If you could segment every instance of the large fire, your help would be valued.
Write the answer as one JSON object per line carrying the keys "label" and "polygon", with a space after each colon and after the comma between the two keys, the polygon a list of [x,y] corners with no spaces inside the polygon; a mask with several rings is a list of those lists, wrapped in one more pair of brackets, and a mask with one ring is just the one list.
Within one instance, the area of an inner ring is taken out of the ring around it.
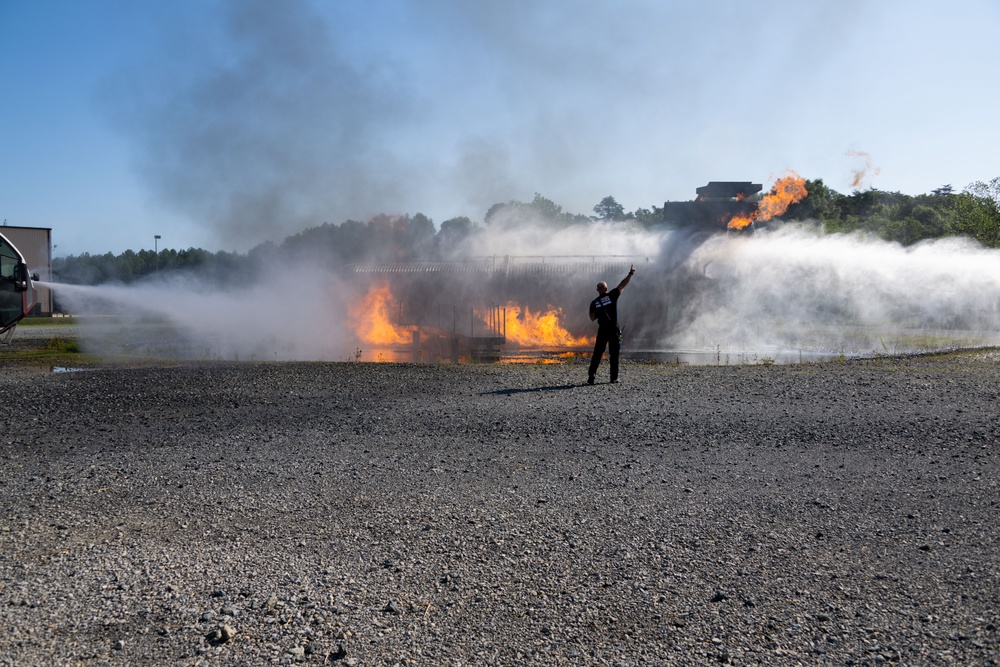
{"label": "large fire", "polygon": [[808,195],[805,186],[805,180],[795,173],[790,174],[778,180],[770,191],[763,197],[756,210],[749,216],[735,216],[728,221],[727,228],[739,230],[744,228],[756,220],[767,221],[783,214],[791,204],[800,201]]}
{"label": "large fire", "polygon": [[515,302],[507,302],[504,319],[507,342],[523,347],[532,348],[550,347],[555,348],[564,348],[588,345],[588,338],[574,337],[562,324],[563,313],[561,309],[551,307],[545,312],[532,313],[527,307],[523,308]]}
{"label": "large fire", "polygon": [[[588,345],[588,338],[573,336],[562,324],[563,314],[561,308],[551,307],[543,312],[531,312],[528,308],[511,301],[502,309],[497,309],[486,316],[480,315],[481,319],[500,336],[505,334],[508,343],[525,348],[570,348]],[[413,341],[412,327],[393,324],[399,305],[387,283],[372,286],[364,297],[350,307],[348,314],[358,339],[368,346],[410,345]]]}
{"label": "large fire", "polygon": [[413,340],[409,328],[393,325],[392,320],[393,311],[398,306],[387,283],[372,287],[364,297],[349,308],[348,314],[359,339],[369,345],[385,345],[408,344]]}

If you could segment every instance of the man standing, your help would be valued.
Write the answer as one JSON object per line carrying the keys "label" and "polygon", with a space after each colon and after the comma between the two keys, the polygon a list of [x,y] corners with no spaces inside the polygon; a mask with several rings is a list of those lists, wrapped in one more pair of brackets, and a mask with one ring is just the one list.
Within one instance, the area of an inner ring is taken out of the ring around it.
{"label": "man standing", "polygon": [[617,323],[617,300],[635,272],[635,267],[632,265],[627,276],[620,283],[617,287],[609,291],[606,281],[602,281],[597,284],[598,297],[590,303],[590,320],[598,322],[598,330],[592,358],[589,368],[588,384],[594,385],[597,370],[606,347],[609,348],[610,364],[610,383],[617,383],[618,379],[620,343],[620,334]]}

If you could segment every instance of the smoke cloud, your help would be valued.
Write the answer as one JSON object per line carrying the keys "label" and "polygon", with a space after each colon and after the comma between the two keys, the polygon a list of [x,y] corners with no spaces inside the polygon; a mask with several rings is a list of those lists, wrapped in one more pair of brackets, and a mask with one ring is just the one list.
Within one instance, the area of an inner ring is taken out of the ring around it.
{"label": "smoke cloud", "polygon": [[690,230],[649,230],[623,223],[541,227],[534,219],[513,217],[502,219],[468,240],[465,250],[490,269],[463,272],[447,264],[435,271],[340,272],[317,266],[286,267],[237,292],[208,288],[189,278],[127,287],[80,287],[52,285],[59,299],[78,314],[111,313],[118,316],[87,332],[85,340],[91,351],[188,358],[286,360],[350,360],[364,347],[347,313],[373,287],[387,285],[395,301],[391,315],[400,323],[468,334],[469,318],[492,307],[513,304],[536,313],[558,308],[564,328],[576,338],[594,335],[586,310],[598,279],[616,285],[633,262],[638,270],[620,303],[620,320],[629,332],[627,348],[634,353],[717,353],[736,360],[901,354],[1000,343],[1000,251],[985,249],[966,239],[946,239],[908,247],[856,235],[823,235],[817,227],[790,223],[750,235],[697,233]]}
{"label": "smoke cloud", "polygon": [[692,253],[687,268],[691,276],[700,272],[702,289],[690,301],[687,319],[666,339],[670,347],[720,348],[740,353],[794,353],[799,351],[853,355],[906,353],[963,346],[992,345],[1000,340],[1000,252],[981,247],[965,238],[944,239],[909,247],[854,235],[821,235],[816,227],[789,225],[748,238],[714,236]]}
{"label": "smoke cloud", "polygon": [[[498,5],[447,0],[401,1],[384,10],[361,3],[322,3],[309,0],[221,0],[211,3],[169,5],[160,31],[166,41],[150,57],[130,64],[101,90],[102,105],[131,146],[135,165],[154,202],[211,235],[212,246],[241,251],[326,222],[369,219],[374,215],[424,212],[439,222],[460,215],[479,221],[491,205],[540,193],[584,215],[609,191],[629,210],[688,197],[695,187],[723,173],[770,172],[789,166],[786,155],[749,151],[737,137],[767,132],[734,106],[733,100],[754,98],[760,85],[750,77],[718,76],[736,62],[748,71],[770,71],[776,63],[789,67],[784,54],[765,49],[770,31],[787,34],[765,20],[780,8],[767,7],[755,49],[747,50],[745,16],[721,12],[704,39],[700,13],[661,3],[614,4],[582,12],[571,2],[538,3],[516,0]],[[807,10],[795,20],[816,22]]]}
{"label": "smoke cloud", "polygon": [[881,168],[874,166],[871,156],[868,153],[851,149],[847,151],[847,156],[861,158],[864,160],[864,166],[856,168],[852,170],[853,176],[850,186],[856,190],[872,187],[873,180],[881,173]]}
{"label": "smoke cloud", "polygon": [[[780,4],[768,4],[750,32],[743,12],[723,12],[707,27],[699,14],[664,2],[624,8],[614,3],[581,13],[572,2],[471,3],[446,0],[392,3],[392,11],[302,0],[223,0],[167,31],[170,41],[161,54],[124,72],[106,87],[106,109],[134,146],[136,166],[158,202],[212,232],[222,246],[242,251],[327,222],[365,221],[377,214],[426,212],[440,220],[462,215],[478,220],[492,204],[544,194],[573,212],[586,212],[610,191],[629,209],[690,197],[695,187],[726,172],[773,171],[792,166],[782,147],[796,143],[796,113],[781,121],[783,140],[749,151],[742,138],[773,134],[774,107],[733,103],[759,97],[761,79],[726,73],[779,71],[813,81],[827,53],[780,47],[804,25],[839,25],[825,36],[827,50],[838,48],[857,22],[843,7],[796,8],[792,23],[768,21],[783,12]],[[862,237],[821,237],[804,226],[790,225],[750,237],[599,224],[561,226],[504,213],[455,251],[459,256],[495,257],[503,272],[385,276],[409,322],[442,326],[449,313],[468,312],[513,300],[532,309],[559,307],[573,335],[592,334],[586,308],[598,279],[616,285],[631,262],[639,269],[621,305],[633,350],[724,349],[749,353],[800,350],[836,353],[896,352],[992,340],[1000,322],[994,303],[996,253],[953,240],[906,249]],[[272,272],[233,295],[185,279],[126,288],[55,288],[78,311],[111,307],[171,324],[180,356],[341,360],[353,354],[358,342],[343,313],[372,286],[373,276],[331,271],[312,261]],[[853,181],[858,188],[878,172],[864,153],[852,153],[867,160]],[[368,41],[377,25],[395,39]],[[129,335],[96,337],[126,347]],[[823,119],[809,116],[809,134]]]}
{"label": "smoke cloud", "polygon": [[121,355],[171,359],[240,360],[322,360],[345,361],[351,358],[353,341],[343,317],[346,295],[336,288],[336,280],[326,272],[300,267],[294,276],[288,272],[276,273],[242,289],[220,290],[191,277],[157,278],[146,284],[85,286],[42,283],[54,290],[63,307],[83,317],[81,346],[86,352],[113,357]]}
{"label": "smoke cloud", "polygon": [[364,63],[348,56],[339,37],[349,26],[332,26],[305,0],[277,3],[262,0],[220,3],[219,15],[209,15],[209,35],[189,35],[184,45],[173,44],[169,57],[181,61],[167,68],[160,61],[124,75],[111,86],[109,106],[120,127],[134,142],[138,170],[159,202],[216,231],[217,239],[242,250],[266,240],[276,240],[340,213],[365,219],[380,211],[379,204],[405,201],[403,182],[416,189],[422,185],[413,164],[403,165],[389,148],[395,138],[390,128],[418,114],[405,74],[387,61]]}

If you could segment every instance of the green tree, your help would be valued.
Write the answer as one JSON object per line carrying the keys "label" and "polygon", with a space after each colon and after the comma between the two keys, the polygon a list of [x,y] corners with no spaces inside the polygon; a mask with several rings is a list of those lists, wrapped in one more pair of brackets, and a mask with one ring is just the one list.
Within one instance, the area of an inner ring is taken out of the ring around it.
{"label": "green tree", "polygon": [[966,191],[982,199],[990,199],[999,206],[1000,204],[1000,176],[987,183],[980,181],[974,182],[967,187]]}
{"label": "green tree", "polygon": [[840,203],[844,197],[824,184],[822,179],[807,180],[805,186],[807,196],[800,201],[791,205],[783,216],[784,219],[805,221],[814,220],[827,223],[834,222],[836,227],[841,217],[841,210]]}
{"label": "green tree", "polygon": [[409,259],[426,259],[430,257],[434,248],[436,231],[432,219],[421,213],[416,213],[413,217],[406,220],[405,231],[400,241],[403,247],[403,255]]}
{"label": "green tree", "polygon": [[490,206],[484,217],[484,223],[488,225],[492,223],[497,217],[499,215],[510,206],[513,202],[509,203],[496,203]]}
{"label": "green tree", "polygon": [[353,220],[348,220],[338,225],[330,225],[329,254],[325,260],[334,267],[364,260],[370,251],[372,234],[371,229],[364,223]]}
{"label": "green tree", "polygon": [[558,205],[536,192],[530,207],[536,212],[538,216],[545,220],[556,220],[562,217],[562,207]]}
{"label": "green tree", "polygon": [[920,241],[951,235],[947,217],[940,209],[924,205],[916,205],[898,222],[899,236],[894,239],[905,245],[910,245]]}
{"label": "green tree", "polygon": [[593,209],[600,220],[617,221],[625,219],[625,214],[624,207],[616,201],[614,197],[609,195],[601,200]]}
{"label": "green tree", "polygon": [[967,235],[988,247],[1000,247],[1000,178],[996,178],[989,184],[978,182],[972,184],[963,192],[954,196],[954,206],[956,213],[956,233]]}
{"label": "green tree", "polygon": [[533,221],[558,222],[566,224],[575,220],[576,216],[563,212],[561,207],[549,199],[536,192],[531,203],[526,203],[515,200],[511,200],[505,204],[494,204],[487,212],[485,219],[486,224],[491,225],[501,222],[505,222],[513,224],[524,221]]}
{"label": "green tree", "polygon": [[644,225],[649,226],[657,224],[663,221],[663,208],[653,205],[651,209],[643,208],[638,208],[633,212],[628,214],[628,217],[632,218]]}
{"label": "green tree", "polygon": [[452,218],[441,223],[440,228],[437,234],[437,240],[439,251],[446,256],[452,255],[461,245],[465,241],[476,232],[476,227],[472,221],[467,217],[460,217]]}

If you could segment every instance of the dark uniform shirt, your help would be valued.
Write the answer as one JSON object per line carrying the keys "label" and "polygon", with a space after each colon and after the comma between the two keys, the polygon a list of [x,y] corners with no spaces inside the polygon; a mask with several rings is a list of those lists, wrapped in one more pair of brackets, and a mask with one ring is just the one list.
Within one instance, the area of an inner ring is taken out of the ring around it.
{"label": "dark uniform shirt", "polygon": [[590,303],[590,314],[595,315],[600,329],[613,330],[617,327],[617,309],[616,304],[620,294],[620,290],[616,287],[603,295],[599,296]]}

